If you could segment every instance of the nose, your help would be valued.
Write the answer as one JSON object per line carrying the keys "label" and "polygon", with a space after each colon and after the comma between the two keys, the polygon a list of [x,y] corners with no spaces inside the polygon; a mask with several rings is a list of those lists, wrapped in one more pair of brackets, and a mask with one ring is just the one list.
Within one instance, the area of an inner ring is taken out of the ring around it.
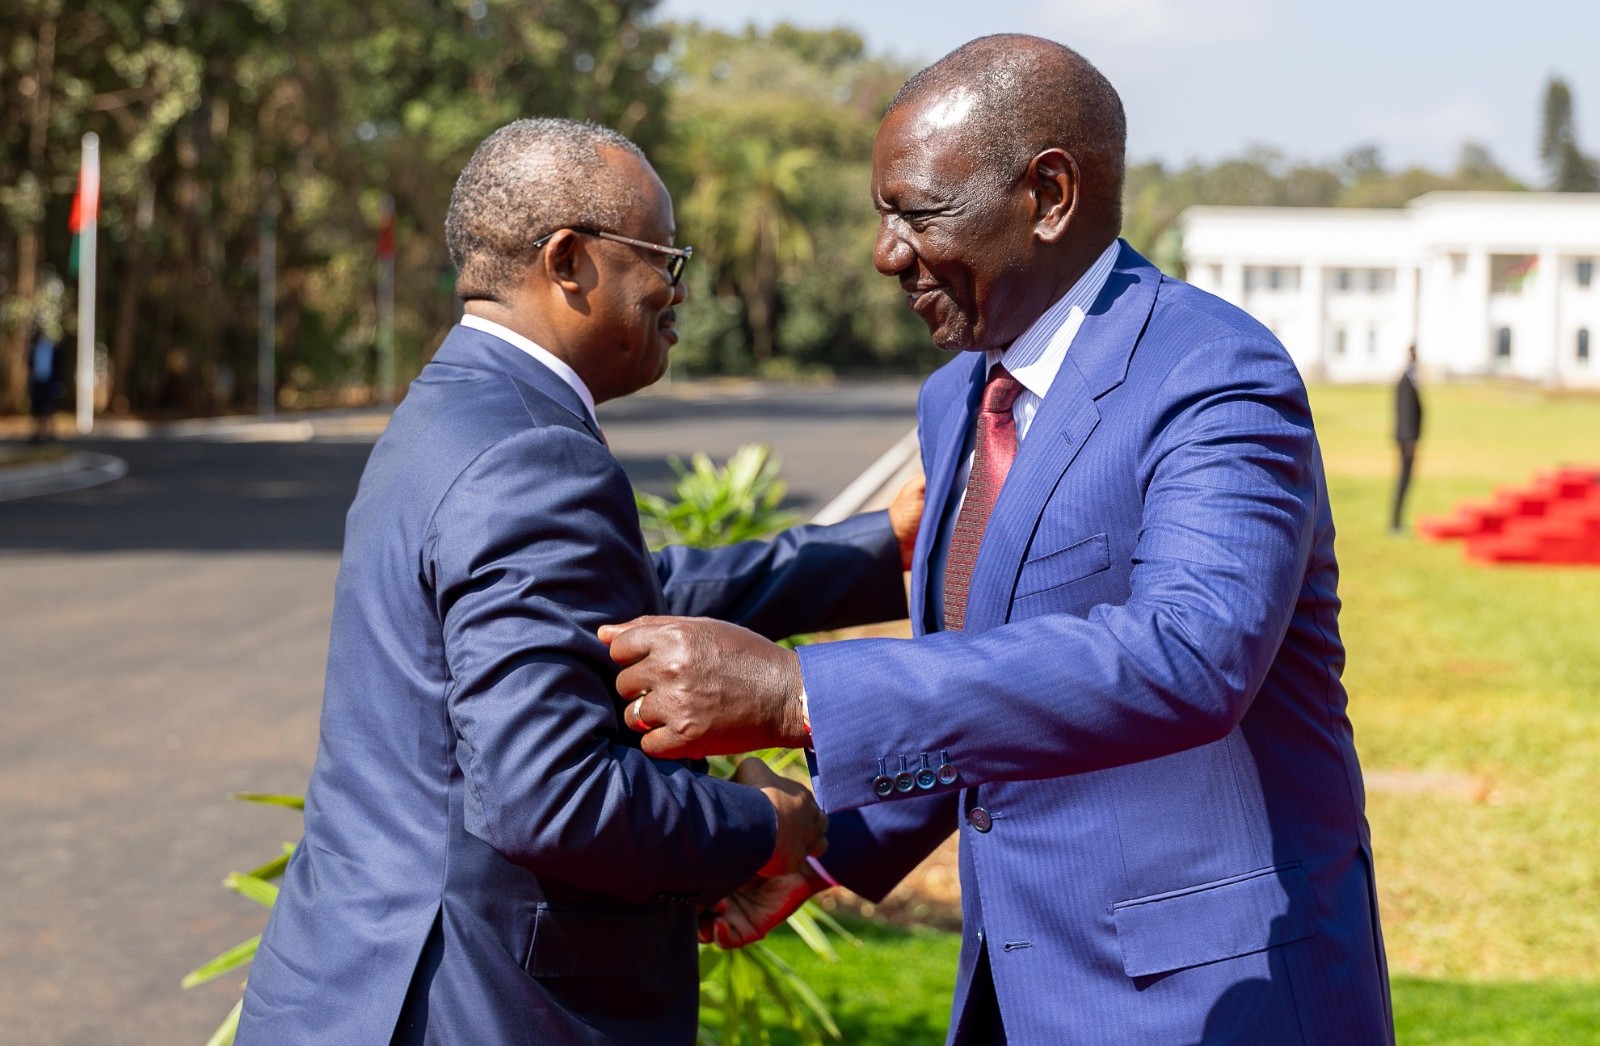
{"label": "nose", "polygon": [[673,285],[671,303],[674,307],[684,302],[689,295],[688,287],[686,282],[681,280]]}
{"label": "nose", "polygon": [[911,263],[914,253],[908,244],[891,230],[889,218],[881,218],[872,258],[875,268],[883,275],[894,276],[905,270]]}

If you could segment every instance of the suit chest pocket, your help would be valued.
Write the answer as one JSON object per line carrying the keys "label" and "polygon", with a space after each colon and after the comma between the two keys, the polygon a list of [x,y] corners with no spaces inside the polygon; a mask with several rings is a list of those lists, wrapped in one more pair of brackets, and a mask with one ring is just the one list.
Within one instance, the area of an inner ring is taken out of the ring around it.
{"label": "suit chest pocket", "polygon": [[1014,596],[1018,600],[1064,586],[1109,569],[1111,564],[1108,537],[1101,533],[1072,542],[1048,552],[1030,557],[1022,566]]}

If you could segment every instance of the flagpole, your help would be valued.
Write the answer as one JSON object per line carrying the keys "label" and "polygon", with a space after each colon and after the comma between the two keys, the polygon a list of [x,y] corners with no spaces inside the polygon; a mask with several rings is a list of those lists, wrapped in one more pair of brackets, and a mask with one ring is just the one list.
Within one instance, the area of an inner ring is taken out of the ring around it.
{"label": "flagpole", "polygon": [[276,340],[275,308],[276,304],[276,228],[278,212],[278,199],[273,172],[265,171],[262,177],[263,199],[259,227],[258,284],[258,411],[261,416],[269,418],[275,414],[276,392],[275,344]]}
{"label": "flagpole", "polygon": [[393,404],[395,397],[394,306],[394,233],[395,217],[393,196],[386,194],[383,198],[377,249],[378,259],[378,393],[381,403]]}
{"label": "flagpole", "polygon": [[90,131],[83,136],[79,191],[80,199],[78,318],[78,351],[76,373],[76,429],[82,435],[91,434],[93,426],[95,379],[95,311],[96,261],[99,185],[98,135]]}

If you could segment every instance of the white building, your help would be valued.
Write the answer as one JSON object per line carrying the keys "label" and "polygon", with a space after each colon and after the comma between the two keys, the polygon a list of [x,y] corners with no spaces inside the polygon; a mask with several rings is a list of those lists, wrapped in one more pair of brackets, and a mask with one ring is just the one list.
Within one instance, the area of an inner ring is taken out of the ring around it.
{"label": "white building", "polygon": [[1337,381],[1389,381],[1403,369],[1407,347],[1415,342],[1423,369],[1433,375],[1504,375],[1552,385],[1600,387],[1600,277],[1600,194],[1489,192],[1432,192],[1399,209],[1227,207],[1191,207],[1179,218],[1189,281],[1244,308],[1276,333],[1308,379]]}

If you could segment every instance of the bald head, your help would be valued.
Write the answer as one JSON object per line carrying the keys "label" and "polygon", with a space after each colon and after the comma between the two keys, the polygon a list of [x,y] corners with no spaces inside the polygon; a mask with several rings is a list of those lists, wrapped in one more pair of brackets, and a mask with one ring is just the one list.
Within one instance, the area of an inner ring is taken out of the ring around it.
{"label": "bald head", "polygon": [[960,136],[966,149],[981,158],[985,168],[1004,180],[1019,176],[1033,156],[1055,147],[1072,155],[1082,175],[1087,219],[1108,226],[1113,237],[1120,229],[1127,126],[1120,98],[1110,82],[1079,53],[1052,41],[1021,34],[1001,34],[974,39],[911,77],[891,101],[886,116],[916,106],[927,121],[939,123],[943,132]]}
{"label": "bald head", "polygon": [[464,300],[503,300],[534,259],[533,242],[560,227],[585,226],[613,230],[623,226],[640,203],[641,187],[615,159],[620,152],[646,161],[640,149],[623,134],[595,125],[562,118],[522,119],[498,129],[481,143],[454,186],[445,224],[447,244],[457,273],[457,294]]}

